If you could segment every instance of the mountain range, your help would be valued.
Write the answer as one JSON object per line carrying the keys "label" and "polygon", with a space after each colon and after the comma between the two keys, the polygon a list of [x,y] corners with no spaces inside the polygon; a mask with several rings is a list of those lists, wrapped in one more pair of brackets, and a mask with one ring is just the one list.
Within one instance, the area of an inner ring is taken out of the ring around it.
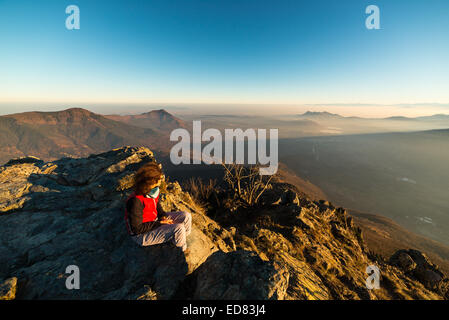
{"label": "mountain range", "polygon": [[0,164],[12,158],[29,155],[34,155],[46,160],[57,159],[63,157],[78,157],[123,146],[136,144],[144,146],[150,146],[163,155],[167,155],[170,148],[169,136],[171,131],[177,128],[191,129],[192,120],[202,120],[204,127],[215,128],[221,130],[227,128],[264,128],[275,127],[279,128],[280,138],[367,133],[440,129],[449,127],[449,115],[437,115],[417,118],[395,117],[380,119],[373,119],[353,117],[344,117],[340,115],[327,112],[315,112],[309,111],[296,117],[278,118],[269,118],[261,116],[204,115],[188,116],[180,119],[162,109],[135,115],[101,115],[82,108],[71,108],[66,110],[51,112],[27,112],[0,116]]}
{"label": "mountain range", "polygon": [[400,116],[395,116],[380,118],[366,118],[354,116],[345,117],[338,114],[332,113],[325,111],[318,112],[312,111],[307,111],[302,114],[298,114],[297,117],[301,118],[321,120],[338,119],[357,119],[362,120],[360,119],[367,120],[395,120],[404,121],[402,120],[409,121],[449,121],[449,115],[445,114],[436,114],[429,116],[410,117]]}
{"label": "mountain range", "polygon": [[56,159],[62,157],[79,157],[128,145],[137,144],[145,146],[151,145],[153,149],[163,153],[169,150],[167,143],[169,132],[178,127],[185,127],[184,122],[163,110],[157,110],[134,116],[103,116],[81,108],[72,108],[66,110],[54,112],[29,112],[0,116],[0,163],[4,162],[11,158],[29,155],[34,155],[46,160]]}

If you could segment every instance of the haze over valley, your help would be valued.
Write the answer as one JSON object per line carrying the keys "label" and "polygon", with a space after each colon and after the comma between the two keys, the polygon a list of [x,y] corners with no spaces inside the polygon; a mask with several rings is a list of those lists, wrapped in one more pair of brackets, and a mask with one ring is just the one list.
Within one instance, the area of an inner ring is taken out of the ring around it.
{"label": "haze over valley", "polygon": [[449,245],[449,130],[434,130],[432,131],[401,133],[389,133],[292,139],[280,140],[280,161],[284,163],[298,175],[320,187],[332,201],[339,205],[365,212],[379,214],[389,217],[411,230]]}

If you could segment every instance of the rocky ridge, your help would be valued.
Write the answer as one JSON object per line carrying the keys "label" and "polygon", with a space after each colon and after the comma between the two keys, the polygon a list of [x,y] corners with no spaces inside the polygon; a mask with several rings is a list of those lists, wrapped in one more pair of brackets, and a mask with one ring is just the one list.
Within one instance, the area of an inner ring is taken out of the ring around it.
{"label": "rocky ridge", "polygon": [[[422,253],[408,251],[387,262],[372,255],[364,243],[361,231],[343,208],[336,208],[326,201],[312,201],[300,195],[293,186],[283,183],[275,183],[263,198],[264,206],[256,210],[236,211],[224,209],[220,218],[212,219],[177,182],[164,182],[161,202],[165,210],[189,210],[193,215],[193,230],[187,241],[192,253],[186,256],[170,243],[143,248],[136,245],[128,236],[123,219],[124,203],[131,192],[133,173],[145,162],[156,161],[152,151],[143,147],[124,147],[85,158],[66,158],[46,163],[37,158],[31,157],[12,160],[0,168],[0,299],[107,299],[441,299],[448,298],[447,279]],[[369,264],[378,266],[381,272],[380,290],[366,289],[366,268]],[[65,283],[68,276],[65,272],[68,265],[77,265],[80,271],[80,290],[67,290]]]}

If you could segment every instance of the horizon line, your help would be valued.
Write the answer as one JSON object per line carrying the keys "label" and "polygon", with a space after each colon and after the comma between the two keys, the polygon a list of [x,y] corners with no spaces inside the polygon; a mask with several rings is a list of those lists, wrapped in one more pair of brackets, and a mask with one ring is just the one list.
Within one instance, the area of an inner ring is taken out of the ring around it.
{"label": "horizon line", "polygon": [[[120,114],[114,113],[102,113],[95,111],[90,110],[85,107],[69,107],[64,109],[58,110],[37,110],[20,112],[4,114],[0,113],[0,117],[5,116],[17,114],[30,113],[37,112],[46,113],[57,112],[61,112],[73,109],[80,109],[85,110],[89,112],[103,116],[110,116],[115,115],[119,116],[128,115],[138,115],[148,113],[154,111],[168,111],[163,107],[152,109],[142,113],[124,113]],[[410,119],[414,119],[422,117],[427,117],[436,116],[440,115],[449,116],[449,113],[430,113],[426,115],[417,116],[413,117],[403,116],[386,116],[374,117],[352,116],[344,116],[338,113],[333,113],[326,110],[321,111],[317,111],[307,110],[306,112],[295,114],[299,116],[308,113],[326,113],[346,118],[374,119],[386,119],[398,117],[406,118]],[[220,114],[223,115],[235,115],[231,112],[227,114]],[[203,114],[206,115],[215,115],[212,113],[210,114]],[[243,113],[239,115],[244,115]]]}

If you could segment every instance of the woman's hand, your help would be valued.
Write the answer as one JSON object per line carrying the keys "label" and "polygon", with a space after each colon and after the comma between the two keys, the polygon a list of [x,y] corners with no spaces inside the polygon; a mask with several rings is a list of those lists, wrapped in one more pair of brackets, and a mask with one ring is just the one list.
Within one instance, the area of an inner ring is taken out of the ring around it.
{"label": "woman's hand", "polygon": [[173,220],[169,217],[167,216],[163,216],[160,221],[161,224],[173,224]]}

